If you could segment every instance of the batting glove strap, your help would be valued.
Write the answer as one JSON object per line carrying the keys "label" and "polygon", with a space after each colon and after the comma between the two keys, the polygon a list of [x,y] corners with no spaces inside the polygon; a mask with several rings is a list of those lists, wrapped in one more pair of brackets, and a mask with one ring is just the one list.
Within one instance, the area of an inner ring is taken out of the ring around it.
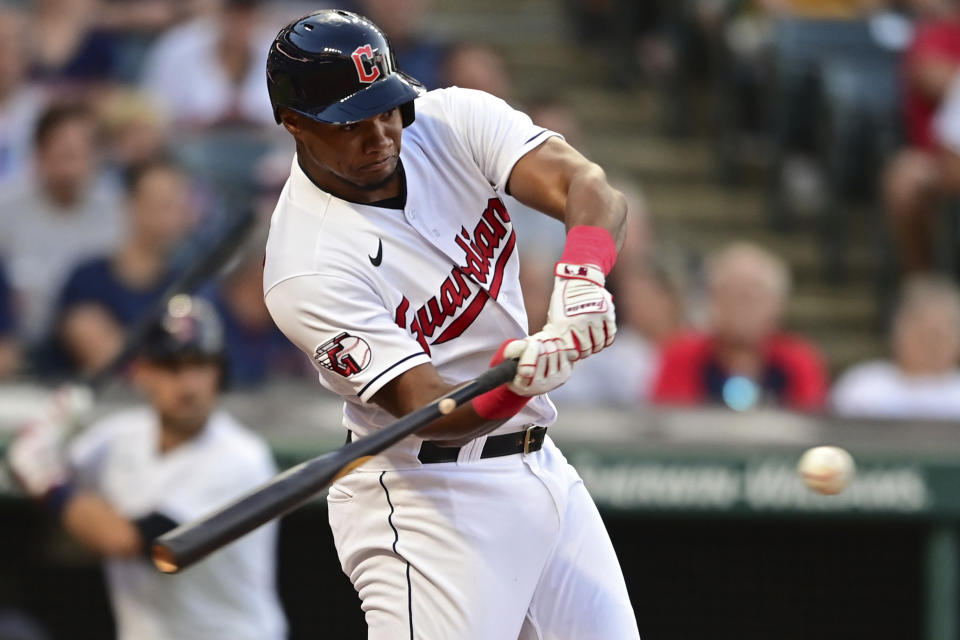
{"label": "batting glove strap", "polygon": [[592,265],[586,264],[578,264],[559,262],[555,266],[555,275],[559,278],[566,280],[578,280],[588,282],[600,287],[605,287],[605,275],[600,269]]}
{"label": "batting glove strap", "polygon": [[[501,420],[508,419],[519,413],[529,401],[530,397],[519,395],[512,390],[505,384],[477,397],[472,400],[474,411],[483,418],[489,420]],[[489,367],[493,367],[503,362],[506,358],[506,352],[512,343],[523,343],[523,341],[513,340],[507,340],[501,346],[491,360]]]}
{"label": "batting glove strap", "polygon": [[560,260],[561,263],[588,265],[595,265],[604,275],[610,272],[616,260],[617,254],[615,241],[609,231],[601,227],[586,225],[577,225],[570,229],[567,234],[564,250]]}

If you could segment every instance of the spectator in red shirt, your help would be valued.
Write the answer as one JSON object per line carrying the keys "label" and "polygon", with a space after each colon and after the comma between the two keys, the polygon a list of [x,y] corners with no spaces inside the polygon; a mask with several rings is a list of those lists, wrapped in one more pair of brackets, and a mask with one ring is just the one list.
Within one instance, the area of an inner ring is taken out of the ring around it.
{"label": "spectator in red shirt", "polygon": [[763,403],[801,410],[820,410],[824,405],[827,389],[827,377],[821,356],[813,345],[801,338],[784,333],[781,324],[785,303],[789,290],[789,275],[786,265],[762,248],[746,243],[737,243],[723,249],[708,259],[706,274],[709,297],[708,330],[680,335],[664,344],[659,373],[654,385],[653,398],[655,403],[670,405],[723,404],[741,411]]}
{"label": "spectator in red shirt", "polygon": [[904,57],[903,72],[907,146],[896,155],[888,166],[883,179],[883,194],[901,267],[907,273],[927,271],[933,266],[932,235],[933,215],[942,198],[954,190],[943,179],[939,145],[932,130],[933,117],[947,92],[952,80],[960,71],[960,0],[914,0],[913,5],[921,17],[912,42]]}

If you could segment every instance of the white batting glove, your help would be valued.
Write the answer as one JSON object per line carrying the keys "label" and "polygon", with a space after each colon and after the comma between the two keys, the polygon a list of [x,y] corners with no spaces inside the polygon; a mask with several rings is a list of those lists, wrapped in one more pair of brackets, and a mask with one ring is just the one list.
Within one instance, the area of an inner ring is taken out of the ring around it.
{"label": "white batting glove", "polygon": [[558,263],[555,269],[555,285],[551,296],[546,325],[544,331],[563,338],[568,348],[576,351],[576,360],[599,352],[613,343],[616,331],[615,312],[612,297],[605,287],[605,276],[599,268],[589,265]]}
{"label": "white batting glove", "polygon": [[571,376],[573,369],[572,361],[576,359],[576,352],[567,346],[563,339],[547,332],[541,331],[522,340],[513,341],[506,346],[503,353],[505,358],[518,358],[517,374],[512,382],[507,385],[512,392],[518,395],[528,397],[543,394],[564,384]]}
{"label": "white batting glove", "polygon": [[64,452],[64,442],[76,419],[91,407],[90,391],[82,387],[64,386],[55,393],[52,401],[40,417],[24,426],[14,437],[7,451],[7,463],[15,479],[32,498],[44,498],[51,489],[67,482],[70,475]]}

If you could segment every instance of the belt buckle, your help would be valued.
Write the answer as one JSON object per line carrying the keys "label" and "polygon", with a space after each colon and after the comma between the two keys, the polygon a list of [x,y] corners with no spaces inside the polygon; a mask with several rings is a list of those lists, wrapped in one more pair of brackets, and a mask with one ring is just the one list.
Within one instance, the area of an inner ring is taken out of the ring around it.
{"label": "belt buckle", "polygon": [[537,428],[537,425],[531,425],[527,427],[524,433],[523,446],[523,454],[530,454],[530,447],[532,443],[532,438],[533,430]]}

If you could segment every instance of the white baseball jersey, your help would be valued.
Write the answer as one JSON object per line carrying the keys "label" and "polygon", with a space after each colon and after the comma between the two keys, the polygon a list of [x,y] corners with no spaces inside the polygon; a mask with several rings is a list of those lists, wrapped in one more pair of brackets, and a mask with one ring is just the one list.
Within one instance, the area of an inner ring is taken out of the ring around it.
{"label": "white baseball jersey", "polygon": [[[525,337],[527,324],[518,278],[517,241],[509,211],[501,197],[516,161],[556,133],[534,126],[528,117],[486,93],[454,88],[429,92],[416,100],[416,120],[403,132],[400,156],[407,186],[403,210],[350,203],[318,189],[295,161],[272,219],[264,273],[265,301],[276,323],[293,342],[313,357],[323,385],[345,398],[344,425],[361,437],[395,420],[369,400],[385,383],[413,367],[430,361],[449,384],[479,376],[504,340]],[[599,516],[578,475],[548,438],[539,452],[482,458],[484,435],[460,448],[456,462],[421,463],[417,456],[422,440],[412,436],[338,481],[328,492],[329,518],[341,564],[361,598],[370,640],[491,640],[637,640],[637,628],[620,568]],[[491,434],[517,432],[530,423],[549,426],[557,415],[547,396],[538,396]]]}
{"label": "white baseball jersey", "polygon": [[[133,520],[158,512],[180,524],[197,518],[274,476],[275,468],[268,446],[223,411],[214,412],[201,434],[164,454],[159,451],[160,428],[155,413],[146,407],[119,412],[94,425],[71,443],[69,453],[78,486],[97,492],[121,514]],[[286,623],[275,589],[276,524],[262,527],[176,576],[159,574],[146,557],[105,559],[107,583],[120,640],[271,640],[285,638]]]}
{"label": "white baseball jersey", "polygon": [[[314,360],[324,386],[345,398],[345,426],[360,436],[393,422],[393,416],[368,401],[386,383],[412,367],[431,361],[446,382],[460,384],[486,369],[492,355],[506,339],[526,337],[527,321],[517,274],[519,267],[513,223],[500,195],[518,158],[556,134],[532,124],[530,118],[483,92],[455,88],[433,91],[416,101],[416,121],[404,130],[400,155],[407,186],[406,205],[402,211],[347,202],[318,189],[295,161],[273,216],[267,246],[264,279],[265,300],[278,327]],[[510,432],[527,423],[552,424],[557,413],[545,395],[534,398],[523,411],[492,433]],[[370,464],[368,468],[400,468],[415,466],[420,439],[413,437]]]}

